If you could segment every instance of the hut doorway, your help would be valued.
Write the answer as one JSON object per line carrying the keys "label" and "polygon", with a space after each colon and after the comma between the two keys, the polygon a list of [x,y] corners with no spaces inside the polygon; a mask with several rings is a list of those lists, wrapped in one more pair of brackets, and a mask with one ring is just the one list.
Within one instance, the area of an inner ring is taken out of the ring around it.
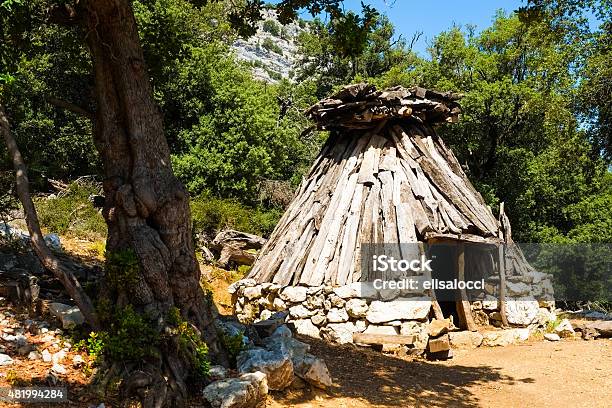
{"label": "hut doorway", "polygon": [[[447,242],[442,242],[430,243],[428,252],[432,267],[431,278],[440,282],[465,281],[465,255],[466,245],[462,242],[453,241]],[[467,298],[465,289],[447,288],[436,287],[434,290],[435,296],[442,312],[444,318],[448,318],[452,317],[454,323],[459,329],[477,330],[471,312],[471,308]]]}
{"label": "hut doorway", "polygon": [[[434,244],[429,244],[429,257],[432,261],[431,265],[432,267],[431,278],[439,282],[444,281],[450,281],[457,279],[456,250],[456,245],[452,243],[438,242]],[[457,308],[458,295],[457,290],[436,288],[434,290],[435,296],[442,311],[444,318],[452,318],[455,325],[459,326],[461,320]],[[462,330],[466,327],[460,327]]]}

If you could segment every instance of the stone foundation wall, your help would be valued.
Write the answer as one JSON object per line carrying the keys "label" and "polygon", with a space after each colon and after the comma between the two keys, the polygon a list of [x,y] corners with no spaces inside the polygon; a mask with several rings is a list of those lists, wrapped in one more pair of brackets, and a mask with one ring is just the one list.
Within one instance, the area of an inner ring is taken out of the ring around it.
{"label": "stone foundation wall", "polygon": [[[425,294],[398,290],[377,290],[371,283],[355,283],[340,287],[322,286],[313,287],[299,286],[282,287],[272,283],[257,284],[253,279],[245,279],[231,285],[229,290],[233,297],[234,311],[241,323],[251,323],[269,318],[276,312],[288,311],[287,322],[293,324],[298,333],[338,343],[350,343],[354,333],[415,335],[417,339],[413,350],[424,350],[427,345],[432,302],[430,297]],[[509,277],[506,286],[506,310],[509,323],[514,327],[539,327],[554,319],[554,305],[550,275],[535,273],[529,276]],[[496,276],[486,281],[484,293],[471,294],[472,313],[477,323],[482,326],[490,325],[499,326],[502,320],[498,309]]]}

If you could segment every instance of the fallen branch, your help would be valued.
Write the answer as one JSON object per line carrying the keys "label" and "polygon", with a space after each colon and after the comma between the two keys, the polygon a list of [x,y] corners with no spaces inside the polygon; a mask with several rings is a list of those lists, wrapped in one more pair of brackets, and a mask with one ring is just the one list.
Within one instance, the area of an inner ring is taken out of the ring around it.
{"label": "fallen branch", "polygon": [[92,303],[71,270],[61,263],[48,247],[45,242],[40,227],[36,211],[29,192],[29,182],[27,174],[27,169],[15,140],[10,130],[9,122],[4,110],[4,106],[0,103],[0,132],[3,136],[16,173],[16,191],[23,207],[27,225],[33,247],[44,267],[52,272],[75,302],[92,328],[99,329],[99,322]]}

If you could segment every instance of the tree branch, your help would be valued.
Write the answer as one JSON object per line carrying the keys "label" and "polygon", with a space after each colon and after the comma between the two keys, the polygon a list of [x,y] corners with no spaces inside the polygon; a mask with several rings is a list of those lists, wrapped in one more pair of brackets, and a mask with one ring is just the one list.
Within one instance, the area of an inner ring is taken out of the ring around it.
{"label": "tree branch", "polygon": [[47,20],[52,23],[59,25],[66,26],[73,26],[79,23],[79,19],[82,17],[78,10],[79,4],[79,0],[75,0],[74,4],[52,4],[47,10]]}
{"label": "tree branch", "polygon": [[72,112],[86,117],[92,120],[94,119],[94,113],[91,112],[77,105],[51,96],[44,97],[47,102],[57,107],[68,110]]}
{"label": "tree branch", "polygon": [[4,110],[4,106],[0,103],[0,129],[11,157],[16,174],[16,188],[18,196],[23,206],[27,225],[33,247],[40,260],[46,269],[50,270],[61,283],[80,309],[88,323],[96,330],[100,328],[99,322],[93,304],[70,269],[60,262],[56,256],[50,251],[43,238],[36,211],[29,192],[29,182],[27,174],[27,169],[15,140],[10,130],[9,122]]}

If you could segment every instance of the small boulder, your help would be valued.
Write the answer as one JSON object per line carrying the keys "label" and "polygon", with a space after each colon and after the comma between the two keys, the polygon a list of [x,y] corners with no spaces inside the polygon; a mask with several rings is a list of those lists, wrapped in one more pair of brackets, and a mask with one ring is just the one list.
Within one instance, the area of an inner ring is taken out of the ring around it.
{"label": "small boulder", "polygon": [[505,301],[506,311],[507,322],[514,325],[527,326],[537,321],[538,314],[540,309],[538,301],[531,297],[525,297],[521,298],[509,299]]}
{"label": "small boulder", "polygon": [[449,328],[451,324],[450,320],[446,319],[443,320],[435,319],[428,325],[427,331],[428,329],[428,335],[432,337],[437,337],[448,332]]}
{"label": "small boulder", "polygon": [[295,374],[310,384],[318,388],[325,389],[332,385],[332,380],[325,362],[321,359],[307,353],[302,359],[294,359]]}
{"label": "small boulder", "polygon": [[203,389],[203,394],[205,399],[210,403],[213,408],[265,408],[268,391],[267,379],[265,374],[261,372],[242,374],[240,377],[227,379],[213,382]]}
{"label": "small boulder", "polygon": [[262,287],[260,286],[254,286],[250,287],[247,287],[243,289],[242,296],[245,298],[250,300],[260,298],[262,295]]}
{"label": "small boulder", "polygon": [[465,331],[460,331],[458,332],[449,332],[449,338],[451,347],[461,349],[470,349],[479,347],[483,341],[483,335],[477,332]]}
{"label": "small boulder", "polygon": [[549,341],[554,342],[560,341],[561,339],[559,335],[555,333],[546,333],[545,335],[544,333],[544,338]]}
{"label": "small boulder", "polygon": [[51,371],[52,373],[61,375],[66,374],[67,370],[66,369],[63,365],[58,363],[54,363],[51,369]]}
{"label": "small boulder", "polygon": [[320,338],[320,333],[319,328],[314,325],[310,319],[301,319],[297,320],[294,320],[292,323],[297,333],[303,335],[310,337],[316,338]]}
{"label": "small boulder", "polygon": [[318,313],[311,317],[311,321],[314,325],[318,326],[322,326],[327,322],[326,315],[320,311]]}
{"label": "small boulder", "polygon": [[400,327],[400,335],[411,335],[415,336],[414,349],[410,352],[416,352],[416,350],[425,350],[428,342],[429,336],[427,332],[427,328],[425,324],[420,322],[412,321],[403,322]]}
{"label": "small boulder", "polygon": [[66,352],[63,350],[61,350],[56,353],[54,353],[52,357],[52,362],[55,364],[60,363],[64,362],[63,361],[66,357]]}
{"label": "small boulder", "polygon": [[77,306],[71,306],[60,303],[55,302],[49,304],[49,312],[60,320],[64,329],[70,329],[75,327],[84,323],[84,317],[83,315]]}
{"label": "small boulder", "polygon": [[230,373],[228,369],[220,365],[214,365],[210,367],[208,375],[211,381],[216,381],[223,380],[229,377]]}
{"label": "small boulder", "polygon": [[42,358],[44,362],[51,362],[52,360],[52,356],[50,352],[46,349],[42,351]]}
{"label": "small boulder", "polygon": [[289,311],[291,318],[296,319],[304,319],[309,317],[315,314],[315,312],[306,308],[302,305],[300,304],[289,308]]}
{"label": "small boulder", "polygon": [[349,316],[356,318],[362,318],[366,316],[368,309],[367,303],[365,299],[354,298],[347,301],[345,305],[345,308]]}
{"label": "small boulder", "polygon": [[492,330],[483,332],[483,338],[482,345],[491,347],[502,346],[506,346],[515,343],[516,339],[515,334],[513,330]]}
{"label": "small boulder", "polygon": [[529,295],[530,291],[530,286],[523,282],[516,282],[506,281],[506,288],[508,296],[515,297],[525,296]]}
{"label": "small boulder", "polygon": [[272,332],[272,337],[292,337],[292,333],[290,329],[285,325],[283,324],[275,329],[273,333]]}
{"label": "small boulder", "polygon": [[352,322],[347,322],[343,323],[332,323],[321,329],[321,336],[325,339],[329,341],[341,344],[352,343],[353,341],[353,333],[358,332],[359,330],[356,324]]}
{"label": "small boulder", "polygon": [[284,301],[295,303],[300,303],[306,300],[308,287],[300,286],[288,286],[283,289],[280,293],[280,298]]}
{"label": "small boulder", "polygon": [[37,351],[30,351],[28,355],[28,359],[31,360],[39,360],[42,358],[40,353]]}
{"label": "small boulder", "polygon": [[287,309],[287,305],[286,304],[280,297],[275,297],[277,298],[274,298],[272,306],[274,310],[278,311],[282,311]]}
{"label": "small boulder", "polygon": [[573,337],[575,332],[569,320],[568,319],[564,319],[558,324],[560,325],[556,326],[554,330],[556,334],[563,338],[572,337]]}
{"label": "small boulder", "polygon": [[333,291],[336,295],[343,299],[355,298],[370,299],[376,299],[378,296],[378,292],[372,283],[366,282],[354,282],[340,287],[334,288]]}
{"label": "small boulder", "polygon": [[586,324],[586,328],[595,330],[598,333],[600,337],[605,338],[612,338],[612,320],[608,320],[606,321],[596,321]]}
{"label": "small boulder", "polygon": [[366,315],[366,319],[371,323],[382,323],[397,320],[421,320],[426,318],[429,313],[431,306],[431,298],[427,297],[419,297],[415,298],[399,298],[391,302],[377,301],[372,302]]}
{"label": "small boulder", "polygon": [[489,311],[493,311],[498,309],[498,299],[491,295],[488,295],[483,299],[482,304],[482,308],[485,310]]}
{"label": "small boulder", "polygon": [[349,320],[349,317],[346,310],[342,308],[342,309],[337,308],[333,308],[328,311],[328,312],[326,317],[328,322],[333,323],[341,323],[345,322]]}
{"label": "small boulder", "polygon": [[74,356],[72,360],[72,365],[74,368],[78,368],[82,367],[85,363],[85,361],[81,355],[78,354]]}
{"label": "small boulder", "polygon": [[0,366],[3,366],[10,365],[13,363],[13,359],[9,356],[6,354],[1,354],[0,352]]}
{"label": "small boulder", "polygon": [[242,351],[237,357],[237,368],[240,373],[251,373],[256,371],[260,371],[266,374],[269,388],[273,390],[283,390],[291,384],[294,375],[293,364],[288,353],[285,353],[279,350],[268,350],[260,348],[253,348]]}

